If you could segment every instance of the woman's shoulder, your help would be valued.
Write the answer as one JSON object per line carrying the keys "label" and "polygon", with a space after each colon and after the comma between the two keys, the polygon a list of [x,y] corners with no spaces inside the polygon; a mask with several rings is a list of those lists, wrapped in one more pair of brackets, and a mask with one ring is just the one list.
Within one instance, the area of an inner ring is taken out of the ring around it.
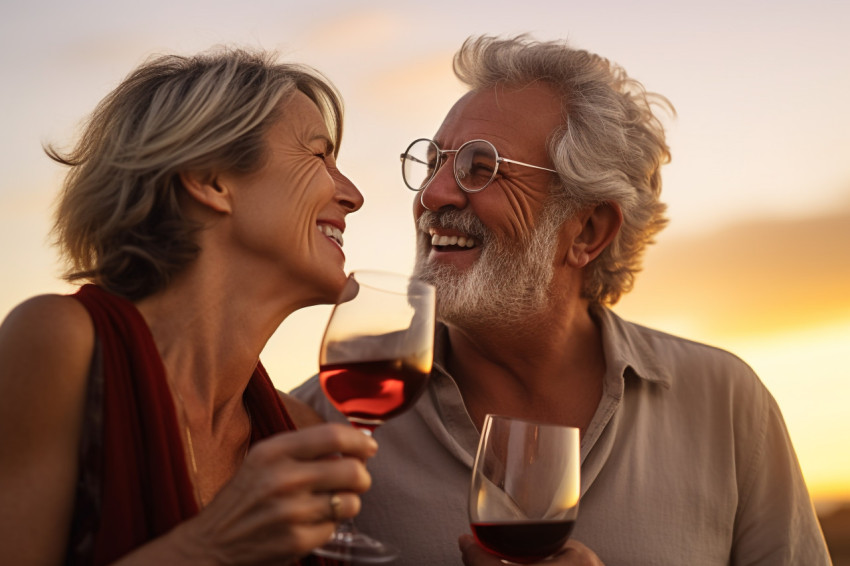
{"label": "woman's shoulder", "polygon": [[54,368],[61,374],[78,373],[80,369],[87,370],[94,346],[94,329],[93,324],[84,306],[71,296],[51,294],[32,297],[13,308],[0,326],[0,364],[5,372],[30,368],[32,379],[52,379],[56,374],[44,374],[43,370]]}
{"label": "woman's shoulder", "polygon": [[38,533],[41,554],[60,556],[67,537],[67,528],[58,524],[57,517],[70,517],[78,468],[78,450],[84,418],[87,380],[94,344],[94,330],[85,308],[71,296],[43,295],[25,301],[11,310],[0,327],[0,498],[15,511],[1,513],[0,522],[13,516],[23,524],[3,537],[3,542],[13,544],[13,555],[22,548],[19,538],[29,532]]}
{"label": "woman's shoulder", "polygon": [[0,327],[4,332],[24,333],[24,335],[47,340],[54,339],[58,337],[69,338],[83,334],[86,329],[90,330],[93,338],[93,325],[86,309],[81,302],[69,295],[45,294],[32,297],[19,304],[10,311]]}

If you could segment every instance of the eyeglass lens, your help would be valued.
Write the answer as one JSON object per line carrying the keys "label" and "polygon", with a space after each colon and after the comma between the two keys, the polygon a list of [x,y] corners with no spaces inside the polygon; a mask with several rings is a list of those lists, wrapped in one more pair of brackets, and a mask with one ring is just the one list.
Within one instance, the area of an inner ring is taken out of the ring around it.
{"label": "eyeglass lens", "polygon": [[470,191],[482,190],[492,179],[496,169],[496,161],[497,157],[493,146],[483,141],[472,141],[463,146],[455,157],[454,169],[457,180],[462,187]]}
{"label": "eyeglass lens", "polygon": [[[482,189],[491,182],[497,168],[497,155],[494,147],[485,141],[475,140],[462,145],[454,157],[454,170],[455,178],[462,188],[468,191],[477,191]],[[421,190],[433,177],[439,164],[439,150],[432,140],[421,139],[413,142],[403,156],[403,162],[402,171],[404,180],[408,187],[414,190]]]}
{"label": "eyeglass lens", "polygon": [[438,159],[438,150],[434,143],[429,140],[421,139],[412,143],[403,155],[402,164],[402,168],[403,178],[408,187],[413,190],[420,190],[428,183],[434,174]]}

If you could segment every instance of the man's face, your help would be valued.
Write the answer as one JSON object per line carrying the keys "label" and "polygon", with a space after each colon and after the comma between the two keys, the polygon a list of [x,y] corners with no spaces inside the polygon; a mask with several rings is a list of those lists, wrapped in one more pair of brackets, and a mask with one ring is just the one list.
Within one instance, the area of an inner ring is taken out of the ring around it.
{"label": "man's face", "polygon": [[[552,277],[554,255],[558,245],[558,228],[562,219],[543,212],[555,174],[502,161],[495,180],[480,193],[465,193],[458,187],[452,172],[454,156],[449,154],[432,181],[415,199],[414,214],[418,224],[417,273],[437,286],[440,315],[445,320],[458,324],[519,318],[545,305],[547,287]],[[517,89],[501,87],[468,93],[454,105],[434,139],[442,149],[455,149],[471,139],[485,139],[494,144],[500,156],[553,169],[546,147],[548,138],[562,123],[561,102],[555,91],[543,84]]]}

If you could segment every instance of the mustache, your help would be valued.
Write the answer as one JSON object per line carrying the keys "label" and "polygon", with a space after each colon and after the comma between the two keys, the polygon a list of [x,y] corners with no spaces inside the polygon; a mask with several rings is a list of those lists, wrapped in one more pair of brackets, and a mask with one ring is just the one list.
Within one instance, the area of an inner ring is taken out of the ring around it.
{"label": "mustache", "polygon": [[422,232],[426,232],[431,228],[454,229],[467,234],[483,242],[489,241],[491,237],[491,232],[478,217],[468,210],[460,210],[451,209],[443,211],[435,211],[425,210],[419,218],[417,223],[418,229]]}

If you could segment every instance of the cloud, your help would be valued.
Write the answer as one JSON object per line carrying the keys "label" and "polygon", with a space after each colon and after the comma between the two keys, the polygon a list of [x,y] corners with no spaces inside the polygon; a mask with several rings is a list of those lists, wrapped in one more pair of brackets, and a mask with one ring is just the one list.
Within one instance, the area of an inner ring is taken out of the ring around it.
{"label": "cloud", "polygon": [[792,219],[762,219],[736,224],[708,233],[679,240],[665,240],[662,232],[659,244],[647,254],[644,272],[639,275],[634,291],[623,299],[616,309],[628,317],[655,325],[670,323],[688,331],[712,335],[738,335],[779,332],[792,328],[811,327],[846,320],[850,315],[850,213],[849,207],[828,214]]}

